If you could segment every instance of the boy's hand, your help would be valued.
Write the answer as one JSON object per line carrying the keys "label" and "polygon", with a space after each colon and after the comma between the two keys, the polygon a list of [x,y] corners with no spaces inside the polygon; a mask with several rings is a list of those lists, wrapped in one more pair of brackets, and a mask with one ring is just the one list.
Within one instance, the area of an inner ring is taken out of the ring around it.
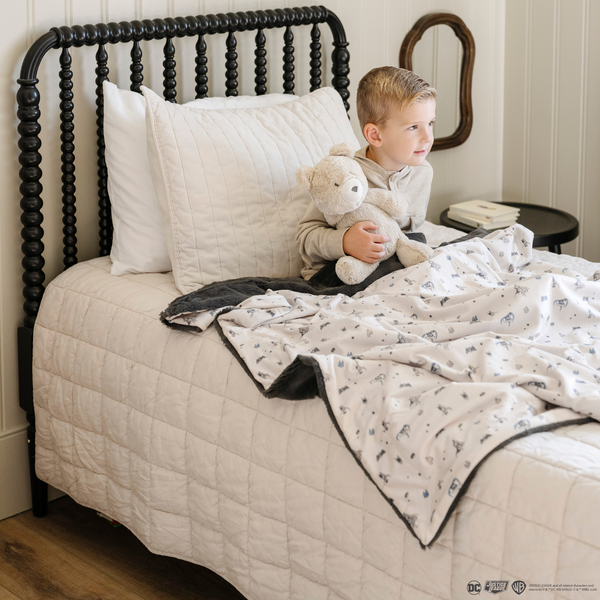
{"label": "boy's hand", "polygon": [[347,230],[343,237],[343,249],[346,255],[350,255],[366,263],[374,263],[381,259],[385,252],[383,244],[390,241],[390,237],[370,232],[377,229],[377,225],[372,222],[366,221],[362,221],[355,224]]}

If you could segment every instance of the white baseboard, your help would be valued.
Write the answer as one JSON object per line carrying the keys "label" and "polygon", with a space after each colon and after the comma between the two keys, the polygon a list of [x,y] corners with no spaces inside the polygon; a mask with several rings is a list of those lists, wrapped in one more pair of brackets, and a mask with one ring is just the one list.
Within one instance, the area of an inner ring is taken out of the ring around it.
{"label": "white baseboard", "polygon": [[[31,502],[28,455],[26,427],[6,432],[0,432],[0,520],[7,518],[31,508]],[[65,494],[53,488],[49,488],[49,498],[54,499]]]}

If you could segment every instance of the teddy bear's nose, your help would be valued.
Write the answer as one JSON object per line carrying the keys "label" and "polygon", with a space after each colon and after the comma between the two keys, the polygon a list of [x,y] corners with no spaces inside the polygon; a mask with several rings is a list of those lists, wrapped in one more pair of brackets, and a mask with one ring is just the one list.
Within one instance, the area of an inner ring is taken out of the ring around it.
{"label": "teddy bear's nose", "polygon": [[353,178],[346,181],[340,188],[340,196],[344,202],[348,204],[348,209],[353,210],[362,201],[365,190],[361,182],[357,178]]}

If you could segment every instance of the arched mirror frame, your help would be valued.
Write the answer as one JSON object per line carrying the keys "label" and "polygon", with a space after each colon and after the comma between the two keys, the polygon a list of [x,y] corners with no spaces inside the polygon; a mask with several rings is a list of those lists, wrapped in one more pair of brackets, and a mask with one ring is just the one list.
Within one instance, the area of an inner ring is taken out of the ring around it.
{"label": "arched mirror frame", "polygon": [[464,143],[470,134],[473,123],[473,114],[471,93],[475,54],[475,43],[472,34],[462,19],[453,13],[433,13],[424,16],[419,19],[405,37],[401,47],[399,61],[401,67],[412,71],[412,54],[417,43],[421,38],[426,30],[437,25],[446,25],[452,28],[462,45],[463,53],[460,77],[460,90],[459,101],[460,119],[457,129],[452,135],[436,139],[432,147],[432,151],[441,150],[455,147]]}

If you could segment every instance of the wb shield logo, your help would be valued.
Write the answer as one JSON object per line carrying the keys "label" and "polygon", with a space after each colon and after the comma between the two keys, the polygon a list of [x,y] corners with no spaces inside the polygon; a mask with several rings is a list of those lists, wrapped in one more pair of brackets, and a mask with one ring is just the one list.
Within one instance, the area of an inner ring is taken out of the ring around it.
{"label": "wb shield logo", "polygon": [[469,594],[474,595],[479,595],[481,591],[481,585],[478,581],[474,580],[471,580],[467,585],[467,590]]}
{"label": "wb shield logo", "polygon": [[513,582],[511,587],[515,593],[519,595],[523,593],[526,588],[526,584],[522,581],[518,580]]}

